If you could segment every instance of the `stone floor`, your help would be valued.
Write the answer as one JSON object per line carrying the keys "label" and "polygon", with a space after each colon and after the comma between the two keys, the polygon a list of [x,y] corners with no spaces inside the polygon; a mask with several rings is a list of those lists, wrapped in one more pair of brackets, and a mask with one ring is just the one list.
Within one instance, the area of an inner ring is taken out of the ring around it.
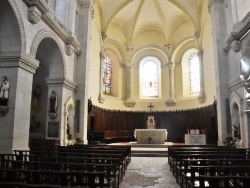
{"label": "stone floor", "polygon": [[125,175],[123,178],[123,180],[120,185],[120,188],[145,188],[143,187],[152,188],[180,188],[179,184],[176,183],[176,179],[173,176],[171,171],[170,170],[167,159],[166,157],[132,157],[129,165]]}

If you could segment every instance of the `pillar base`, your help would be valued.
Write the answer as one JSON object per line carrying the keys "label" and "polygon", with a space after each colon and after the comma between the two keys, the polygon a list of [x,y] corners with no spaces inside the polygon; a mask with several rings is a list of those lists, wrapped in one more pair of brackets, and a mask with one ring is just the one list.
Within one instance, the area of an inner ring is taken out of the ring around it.
{"label": "pillar base", "polygon": [[168,98],[165,102],[166,105],[169,106],[175,106],[176,102],[177,101],[173,98]]}
{"label": "pillar base", "polygon": [[130,107],[134,107],[136,103],[137,102],[132,99],[127,99],[125,102],[125,106]]}
{"label": "pillar base", "polygon": [[102,94],[99,94],[98,98],[100,103],[104,103],[106,99],[105,98]]}

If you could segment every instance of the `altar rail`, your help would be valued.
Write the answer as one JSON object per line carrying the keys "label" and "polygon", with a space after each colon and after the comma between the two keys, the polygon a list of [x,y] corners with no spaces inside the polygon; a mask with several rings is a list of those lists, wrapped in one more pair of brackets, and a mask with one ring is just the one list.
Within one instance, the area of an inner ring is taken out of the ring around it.
{"label": "altar rail", "polygon": [[126,142],[128,142],[134,140],[134,132],[129,130],[105,130],[104,133],[104,142],[107,143]]}

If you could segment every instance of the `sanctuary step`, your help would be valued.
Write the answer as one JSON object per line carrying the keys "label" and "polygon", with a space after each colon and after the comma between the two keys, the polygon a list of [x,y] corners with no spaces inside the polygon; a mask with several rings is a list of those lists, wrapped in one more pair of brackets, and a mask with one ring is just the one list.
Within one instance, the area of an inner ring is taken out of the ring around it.
{"label": "sanctuary step", "polygon": [[159,150],[159,148],[150,148],[147,150],[145,150],[145,146],[144,148],[134,149],[136,148],[131,148],[131,156],[134,157],[166,157],[168,156],[168,152],[167,149],[163,150]]}
{"label": "sanctuary step", "polygon": [[169,142],[165,142],[165,144],[138,144],[135,142],[131,142],[127,145],[131,145],[131,155],[135,157],[167,157],[168,155],[168,146],[172,145],[173,144]]}

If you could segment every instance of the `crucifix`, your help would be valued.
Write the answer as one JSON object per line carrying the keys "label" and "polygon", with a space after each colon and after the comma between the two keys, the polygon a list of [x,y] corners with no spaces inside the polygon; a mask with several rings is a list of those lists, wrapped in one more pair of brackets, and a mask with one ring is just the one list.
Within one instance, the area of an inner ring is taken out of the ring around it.
{"label": "crucifix", "polygon": [[150,114],[151,112],[151,108],[155,107],[150,103],[150,105],[148,106],[150,109]]}

